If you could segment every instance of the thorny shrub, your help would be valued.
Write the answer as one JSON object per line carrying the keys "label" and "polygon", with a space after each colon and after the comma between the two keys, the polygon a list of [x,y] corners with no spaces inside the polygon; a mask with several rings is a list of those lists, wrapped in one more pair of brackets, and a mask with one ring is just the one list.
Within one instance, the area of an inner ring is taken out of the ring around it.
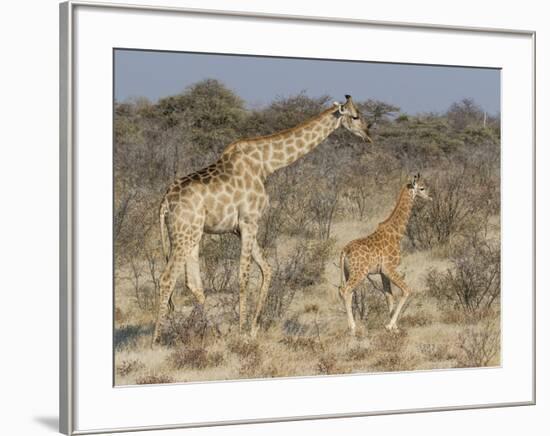
{"label": "thorny shrub", "polygon": [[297,290],[320,283],[324,277],[319,271],[323,271],[325,263],[332,252],[333,242],[332,240],[325,241],[305,240],[298,243],[292,254],[283,261],[276,257],[272,280],[266,303],[263,310],[262,319],[263,326],[267,328],[274,322],[280,319],[285,314],[293,299]]}
{"label": "thorny shrub", "polygon": [[460,351],[457,361],[457,367],[481,367],[488,366],[493,363],[500,350],[500,331],[496,319],[488,319],[479,326],[468,326],[465,331],[459,334],[457,340],[457,345]]}
{"label": "thorny shrub", "polygon": [[428,274],[426,282],[429,294],[437,299],[441,307],[445,308],[451,303],[454,307],[462,310],[465,314],[472,315],[484,313],[500,300],[500,246],[475,235],[467,238],[461,239],[454,244],[451,256],[452,267],[443,272],[432,271]]}
{"label": "thorny shrub", "polygon": [[192,348],[181,346],[170,355],[169,359],[173,366],[179,369],[186,368],[201,369],[218,366],[223,363],[224,359],[223,353],[207,351],[206,349],[197,347],[196,348]]}

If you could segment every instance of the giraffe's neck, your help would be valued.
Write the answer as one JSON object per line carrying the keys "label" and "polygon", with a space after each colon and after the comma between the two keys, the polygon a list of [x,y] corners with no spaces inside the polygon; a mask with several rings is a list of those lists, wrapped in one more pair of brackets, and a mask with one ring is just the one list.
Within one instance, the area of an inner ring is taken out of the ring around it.
{"label": "giraffe's neck", "polygon": [[255,139],[257,148],[261,153],[263,166],[265,174],[268,175],[281,168],[286,167],[314,149],[317,145],[324,141],[331,133],[339,127],[340,123],[340,119],[336,108],[330,108],[320,114],[316,117],[301,124],[293,128],[272,135]]}
{"label": "giraffe's neck", "polygon": [[409,189],[408,186],[404,186],[401,191],[396,205],[389,217],[384,221],[380,225],[388,229],[390,229],[397,234],[400,240],[404,236],[411,212],[413,204],[413,198]]}

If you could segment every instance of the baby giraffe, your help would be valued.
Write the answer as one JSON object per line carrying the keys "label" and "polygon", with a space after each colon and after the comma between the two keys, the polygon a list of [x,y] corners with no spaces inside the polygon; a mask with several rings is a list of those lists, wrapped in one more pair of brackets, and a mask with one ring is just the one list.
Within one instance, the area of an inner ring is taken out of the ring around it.
{"label": "baby giraffe", "polygon": [[[356,327],[352,311],[352,298],[355,287],[366,277],[372,274],[380,274],[390,313],[390,322],[385,326],[387,330],[397,330],[396,323],[400,312],[411,291],[410,289],[396,269],[400,263],[400,244],[406,229],[414,201],[417,196],[431,201],[424,186],[419,182],[421,174],[416,174],[414,178],[401,189],[396,206],[388,218],[379,224],[376,230],[368,236],[351,241],[343,248],[340,258],[341,282],[339,293],[344,302],[347,313],[349,327],[352,335],[354,335]],[[394,311],[394,298],[391,287],[391,282],[401,289],[402,294]]]}

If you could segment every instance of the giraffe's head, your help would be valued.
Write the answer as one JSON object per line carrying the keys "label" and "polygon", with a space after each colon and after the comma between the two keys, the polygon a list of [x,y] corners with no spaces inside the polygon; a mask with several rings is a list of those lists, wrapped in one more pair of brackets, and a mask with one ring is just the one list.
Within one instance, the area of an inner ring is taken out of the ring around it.
{"label": "giraffe's head", "polygon": [[420,172],[413,177],[412,182],[409,182],[407,186],[410,191],[411,195],[413,199],[417,196],[423,199],[431,201],[433,199],[428,195],[428,191],[424,183],[420,181]]}
{"label": "giraffe's head", "polygon": [[336,102],[335,105],[337,109],[336,115],[341,118],[341,125],[345,127],[347,130],[360,137],[367,142],[372,143],[372,140],[369,135],[369,129],[372,125],[366,121],[354,103],[350,95],[346,95],[346,102],[342,104]]}

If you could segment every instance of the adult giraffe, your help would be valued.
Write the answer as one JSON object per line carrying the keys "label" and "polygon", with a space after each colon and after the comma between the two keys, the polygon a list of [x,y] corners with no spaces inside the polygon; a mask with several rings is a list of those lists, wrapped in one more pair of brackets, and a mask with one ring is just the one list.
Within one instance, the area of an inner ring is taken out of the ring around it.
{"label": "adult giraffe", "polygon": [[[259,221],[268,203],[268,198],[264,184],[267,177],[275,171],[292,163],[312,150],[335,130],[341,126],[368,142],[372,142],[368,133],[369,126],[360,113],[350,96],[346,94],[346,103],[338,103],[311,119],[293,128],[270,135],[236,141],[226,148],[217,162],[199,171],[175,180],[170,186],[161,203],[160,212],[161,236],[167,263],[160,279],[160,294],[157,320],[153,336],[153,343],[158,342],[169,311],[173,308],[171,298],[177,279],[185,268],[187,285],[202,306],[205,301],[199,267],[199,244],[203,233],[216,234],[233,233],[241,237],[241,250],[239,280],[240,293],[239,320],[240,331],[243,332],[247,316],[246,296],[251,258],[257,263],[262,273],[262,282],[255,315],[252,321],[251,332],[253,336],[257,333],[259,317],[266,298],[272,273],[269,265],[263,255],[256,239]],[[170,250],[166,243],[166,235],[170,243]]]}

